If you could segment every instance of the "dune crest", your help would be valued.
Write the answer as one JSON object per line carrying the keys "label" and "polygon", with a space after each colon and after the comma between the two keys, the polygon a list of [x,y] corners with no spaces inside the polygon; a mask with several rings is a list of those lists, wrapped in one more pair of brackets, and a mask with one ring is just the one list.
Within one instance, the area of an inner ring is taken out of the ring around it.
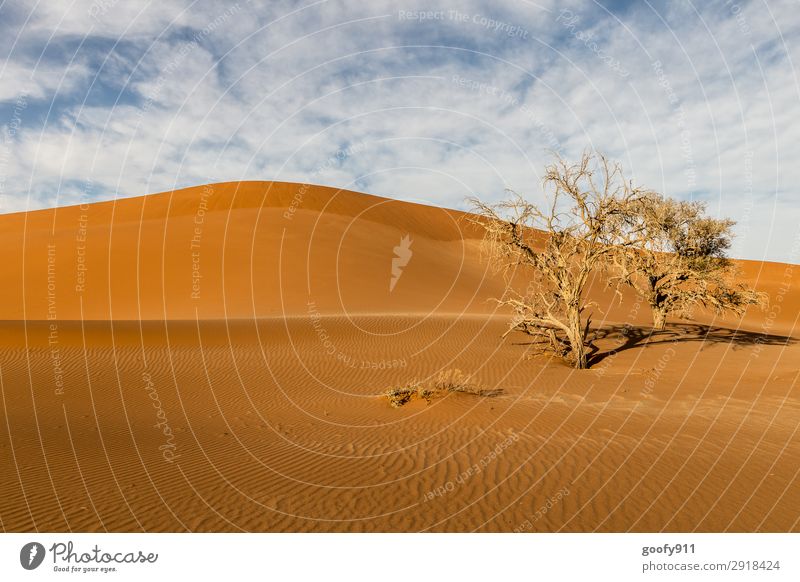
{"label": "dune crest", "polygon": [[[460,212],[320,186],[274,182],[228,182],[112,201],[0,216],[0,243],[6,251],[5,283],[0,290],[0,319],[57,320],[254,318],[308,313],[311,306],[322,313],[488,313],[494,308],[485,300],[500,293],[502,288],[488,271],[479,251],[480,232]],[[781,284],[796,283],[800,276],[782,264],[742,262],[745,277],[773,296]],[[401,284],[394,275],[398,259],[395,249],[405,241],[407,246]],[[788,317],[784,309],[779,324]]]}
{"label": "dune crest", "polygon": [[[480,291],[486,267],[477,260],[475,229],[456,212],[324,187],[272,182],[245,182],[216,184],[141,197],[34,212],[0,216],[0,243],[7,250],[6,283],[0,291],[0,319],[144,319],[247,318],[308,313],[310,302],[324,313],[439,311],[487,311],[485,290]],[[405,269],[402,284],[390,287],[395,248],[408,235],[413,243],[413,259]]]}

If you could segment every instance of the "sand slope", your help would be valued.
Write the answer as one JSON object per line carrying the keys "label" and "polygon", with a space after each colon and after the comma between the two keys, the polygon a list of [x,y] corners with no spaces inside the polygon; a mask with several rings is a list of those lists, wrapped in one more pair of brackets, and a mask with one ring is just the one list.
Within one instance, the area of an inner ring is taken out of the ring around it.
{"label": "sand slope", "polygon": [[[7,281],[11,282],[0,291],[0,319],[43,319],[53,312],[58,319],[150,319],[247,318],[307,312],[309,300],[323,313],[487,310],[491,307],[473,299],[487,268],[476,260],[475,231],[460,213],[325,188],[281,183],[228,183],[118,201],[0,217],[0,244],[8,250]],[[394,249],[409,233],[414,260],[404,282],[389,290]],[[47,296],[48,274],[55,283],[54,296]]]}
{"label": "sand slope", "polygon": [[[0,523],[5,531],[655,531],[792,531],[800,529],[800,461],[797,330],[799,267],[742,262],[743,276],[772,296],[774,308],[766,313],[751,311],[741,321],[703,316],[699,322],[672,322],[665,332],[650,336],[645,310],[629,300],[594,317],[606,329],[591,370],[578,372],[531,353],[523,335],[499,341],[508,320],[486,300],[501,290],[479,255],[478,234],[460,213],[320,187],[265,182],[223,184],[106,203],[0,217],[0,240],[8,258],[0,298],[0,469]],[[503,390],[495,399],[461,395],[394,409],[378,396],[385,388],[451,368],[471,372],[482,387]],[[391,291],[392,259],[408,234],[412,253]],[[598,280],[592,291],[606,304],[609,297]],[[630,322],[635,333],[623,337],[618,326]]]}

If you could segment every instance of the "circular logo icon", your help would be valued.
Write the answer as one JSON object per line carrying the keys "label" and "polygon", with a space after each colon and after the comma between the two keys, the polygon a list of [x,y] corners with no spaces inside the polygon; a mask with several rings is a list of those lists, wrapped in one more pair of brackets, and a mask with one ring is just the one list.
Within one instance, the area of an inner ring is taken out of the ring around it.
{"label": "circular logo icon", "polygon": [[37,542],[30,542],[23,546],[20,552],[20,562],[23,568],[27,570],[33,570],[40,566],[45,557],[45,549],[43,545]]}

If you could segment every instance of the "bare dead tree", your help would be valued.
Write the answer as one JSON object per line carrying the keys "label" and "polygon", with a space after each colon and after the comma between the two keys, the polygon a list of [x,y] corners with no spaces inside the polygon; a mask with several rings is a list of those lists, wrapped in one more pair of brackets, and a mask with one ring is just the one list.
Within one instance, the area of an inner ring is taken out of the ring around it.
{"label": "bare dead tree", "polygon": [[735,281],[737,274],[736,265],[726,256],[731,244],[734,221],[726,219],[715,219],[705,215],[705,204],[698,202],[676,201],[654,192],[635,201],[634,221],[644,235],[640,244],[613,255],[619,274],[612,280],[630,285],[647,301],[651,309],[654,329],[663,330],[668,316],[673,313],[689,318],[695,306],[702,306],[720,314],[729,311],[741,316],[749,305],[765,305],[767,296]]}
{"label": "bare dead tree", "polygon": [[[597,304],[586,297],[591,275],[602,271],[613,261],[609,258],[621,248],[634,244],[638,239],[639,223],[628,216],[635,201],[649,193],[626,181],[619,165],[608,161],[604,156],[586,152],[577,163],[570,163],[559,157],[545,169],[544,187],[550,194],[549,204],[543,208],[513,192],[509,200],[496,204],[488,204],[474,198],[470,201],[478,217],[475,221],[485,229],[484,246],[495,269],[504,275],[506,283],[505,295],[495,300],[501,305],[510,307],[514,314],[509,331],[519,330],[535,338],[540,348],[554,352],[579,369],[587,368],[587,350],[590,346],[591,315],[586,312]],[[522,291],[517,289],[520,279],[528,283]]]}

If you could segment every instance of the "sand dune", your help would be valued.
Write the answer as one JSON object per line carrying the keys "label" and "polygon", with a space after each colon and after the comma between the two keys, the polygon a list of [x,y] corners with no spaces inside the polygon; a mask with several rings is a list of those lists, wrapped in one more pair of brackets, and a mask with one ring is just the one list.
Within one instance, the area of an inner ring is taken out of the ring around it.
{"label": "sand dune", "polygon": [[[799,266],[742,262],[742,277],[772,296],[773,309],[726,320],[703,314],[694,322],[673,321],[665,331],[651,336],[646,312],[630,295],[594,318],[605,331],[591,370],[577,371],[533,353],[521,334],[500,341],[509,319],[488,300],[502,289],[480,256],[479,232],[458,212],[326,188],[283,183],[251,182],[222,184],[91,205],[0,216],[0,241],[7,257],[0,295],[0,401],[4,422],[0,428],[0,523],[5,531],[789,531],[800,530],[798,356]],[[482,387],[503,391],[491,399],[459,394],[393,409],[378,395],[390,386],[451,369],[471,372]],[[591,291],[607,305],[612,299],[599,279]],[[622,336],[619,325],[631,324],[635,333]]]}
{"label": "sand dune", "polygon": [[[489,310],[484,294],[475,298],[487,267],[476,260],[476,234],[460,213],[319,187],[280,183],[251,182],[222,184],[112,202],[0,217],[3,226],[0,242],[9,251],[8,284],[0,292],[0,319],[44,319],[53,314],[59,319],[169,319],[248,318],[307,313],[311,301],[322,313],[340,313]],[[406,233],[411,235],[414,260],[403,283],[389,289],[393,249]],[[55,283],[55,297],[48,295],[48,274]]]}

